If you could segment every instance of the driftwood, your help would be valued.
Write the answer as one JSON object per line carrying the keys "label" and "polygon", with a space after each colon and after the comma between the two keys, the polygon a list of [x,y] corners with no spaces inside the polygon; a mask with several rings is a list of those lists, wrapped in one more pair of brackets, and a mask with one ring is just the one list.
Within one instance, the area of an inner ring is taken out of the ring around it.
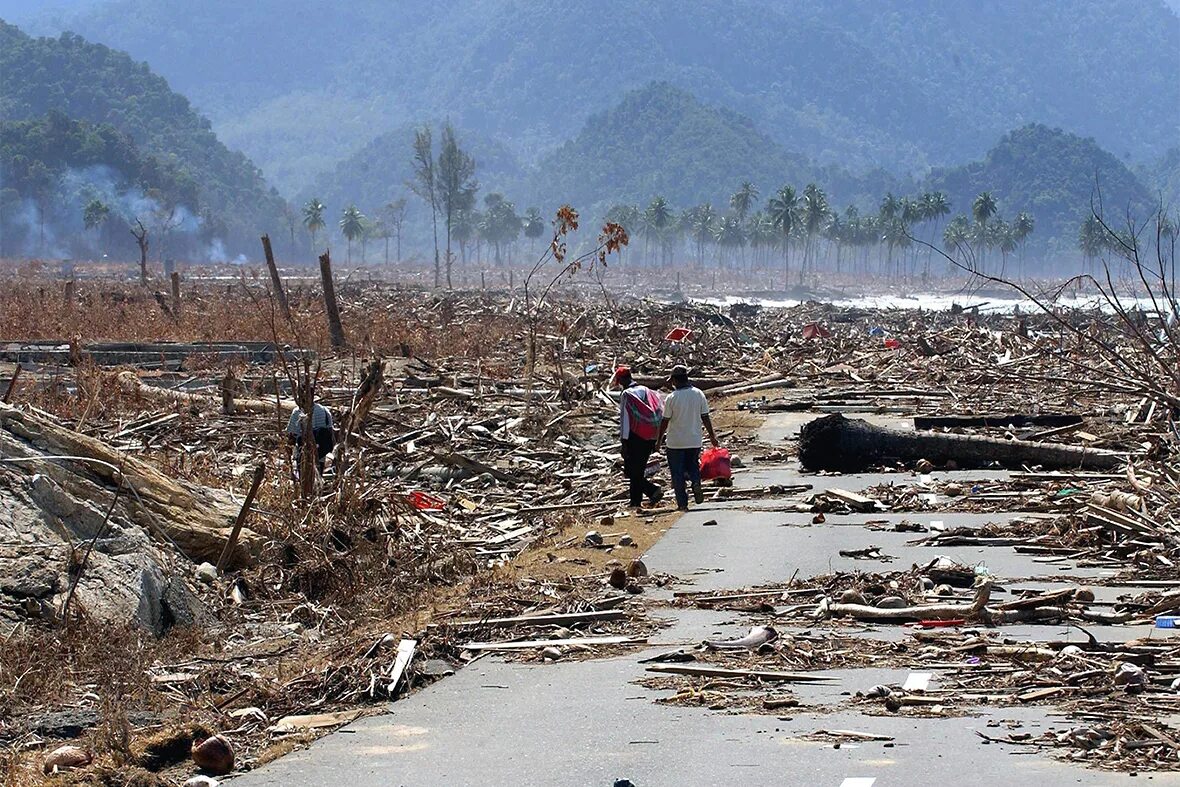
{"label": "driftwood", "polygon": [[845,616],[868,622],[903,622],[929,620],[979,620],[993,624],[1054,620],[1065,614],[1064,607],[1078,598],[1079,589],[1068,589],[1017,600],[989,608],[992,583],[989,579],[977,582],[975,599],[969,604],[955,603],[922,605],[894,608],[883,608],[860,604],[833,603],[829,598],[822,599],[812,616],[816,618]]}
{"label": "driftwood", "polygon": [[1054,468],[1115,468],[1126,460],[1120,455],[1087,448],[986,437],[933,433],[909,433],[874,426],[861,419],[848,419],[836,412],[810,422],[801,428],[799,458],[806,469],[857,472],[890,460],[914,461],[924,459],[939,465],[952,461],[961,467],[976,467],[994,463],[1009,467],[1032,465]]}
{"label": "driftwood", "polygon": [[[225,404],[220,393],[216,396],[162,388],[146,384],[131,370],[119,372],[116,379],[119,385],[124,390],[154,401],[173,406],[192,407],[221,411]],[[233,398],[233,412],[246,412],[271,414],[278,410],[286,417],[297,407],[295,402],[291,400],[273,401],[269,400]]]}
{"label": "driftwood", "polygon": [[975,598],[971,604],[944,604],[924,605],[895,608],[881,608],[867,605],[835,603],[825,598],[820,604],[813,615],[818,618],[846,616],[865,621],[897,622],[902,621],[976,619],[981,616],[990,598],[991,582],[983,582],[977,587]]}

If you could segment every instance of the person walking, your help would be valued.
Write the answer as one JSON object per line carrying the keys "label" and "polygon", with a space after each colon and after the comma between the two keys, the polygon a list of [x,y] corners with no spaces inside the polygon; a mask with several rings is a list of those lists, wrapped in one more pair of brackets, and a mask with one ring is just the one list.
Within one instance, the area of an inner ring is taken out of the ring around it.
{"label": "person walking", "polygon": [[700,456],[703,445],[702,424],[708,435],[712,446],[717,447],[718,443],[710,416],[706,397],[701,390],[691,385],[687,366],[675,365],[669,378],[675,390],[664,400],[663,414],[657,443],[665,447],[667,459],[678,510],[688,511],[688,483],[691,482],[694,500],[698,505],[704,501],[700,475]]}
{"label": "person walking", "polygon": [[328,409],[318,402],[313,402],[311,417],[304,424],[304,413],[299,407],[295,408],[290,417],[286,431],[289,443],[294,447],[294,463],[298,468],[301,447],[309,429],[316,448],[316,465],[321,476],[325,469],[325,459],[335,446],[335,440],[332,417]]}
{"label": "person walking", "polygon": [[655,448],[662,418],[663,408],[659,395],[650,389],[635,382],[629,367],[621,366],[616,369],[613,381],[622,388],[620,399],[620,435],[624,474],[629,483],[629,498],[631,508],[641,508],[644,495],[649,498],[653,507],[662,497],[663,491],[646,477],[646,470],[649,459]]}

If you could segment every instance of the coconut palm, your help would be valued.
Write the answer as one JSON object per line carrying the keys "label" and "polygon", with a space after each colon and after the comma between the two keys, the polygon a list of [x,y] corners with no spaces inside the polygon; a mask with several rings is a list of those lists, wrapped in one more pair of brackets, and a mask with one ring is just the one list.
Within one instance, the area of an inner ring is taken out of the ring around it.
{"label": "coconut palm", "polygon": [[325,228],[324,214],[326,209],[323,203],[317,198],[313,198],[305,204],[303,211],[303,224],[310,234],[311,246],[313,250],[313,255],[316,245],[316,237],[319,231]]}
{"label": "coconut palm", "polygon": [[707,202],[689,209],[685,214],[685,229],[696,245],[698,265],[703,265],[705,256],[705,244],[713,240],[715,227],[717,223],[717,214],[711,204]]}
{"label": "coconut palm", "polygon": [[790,237],[795,227],[799,201],[795,189],[789,185],[784,185],[776,193],[768,203],[768,216],[781,241],[784,254],[784,284],[789,287],[789,243]]}
{"label": "coconut palm", "polygon": [[972,214],[976,224],[975,230],[976,234],[977,254],[980,270],[984,270],[984,253],[989,244],[990,239],[987,230],[988,222],[998,213],[998,205],[993,195],[988,190],[978,195],[972,203]]}
{"label": "coconut palm", "polygon": [[348,263],[351,264],[351,250],[353,241],[364,234],[366,217],[354,204],[347,207],[343,212],[339,224],[342,234],[346,237],[348,244]]}
{"label": "coconut palm", "polygon": [[533,241],[533,248],[530,253],[535,252],[535,243],[536,239],[541,237],[545,230],[545,223],[538,208],[530,206],[527,210],[523,219],[523,233],[525,237]]}
{"label": "coconut palm", "polygon": [[748,181],[741,183],[738,189],[732,196],[730,200],[730,205],[737,214],[739,221],[744,222],[747,216],[759,198],[759,190],[755,185]]}
{"label": "coconut palm", "polygon": [[1025,245],[1028,237],[1035,230],[1035,220],[1028,212],[1020,212],[1016,217],[1012,226],[1014,238],[1019,248],[1021,273],[1023,274]]}
{"label": "coconut palm", "polygon": [[746,232],[743,223],[736,214],[727,214],[717,224],[714,231],[714,238],[722,249],[730,249],[737,248],[744,251],[744,247],[746,243]]}
{"label": "coconut palm", "polygon": [[800,205],[801,221],[806,238],[803,264],[800,267],[799,282],[801,286],[810,259],[812,270],[815,266],[814,258],[814,238],[825,225],[830,214],[830,210],[826,196],[822,189],[813,183],[807,185],[804,190]]}
{"label": "coconut palm", "polygon": [[666,199],[661,195],[657,195],[651,202],[643,214],[642,227],[645,238],[645,257],[648,257],[648,245],[653,237],[662,243],[666,231],[673,221],[673,212]]}

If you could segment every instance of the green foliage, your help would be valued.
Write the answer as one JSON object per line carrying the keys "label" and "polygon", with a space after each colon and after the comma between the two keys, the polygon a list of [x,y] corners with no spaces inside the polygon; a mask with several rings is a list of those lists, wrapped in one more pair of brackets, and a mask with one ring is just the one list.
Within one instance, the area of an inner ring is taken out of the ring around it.
{"label": "green foliage", "polygon": [[[132,139],[112,126],[72,120],[56,110],[39,119],[0,122],[0,180],[5,186],[5,200],[0,216],[0,253],[73,255],[96,251],[93,247],[52,243],[48,241],[84,229],[98,228],[115,218],[125,223],[138,215],[145,216],[160,205],[183,206],[194,216],[200,207],[197,185],[182,172],[139,149]],[[126,250],[130,245],[121,232],[104,242],[102,251]]]}
{"label": "green foliage", "polygon": [[[0,22],[0,116],[8,120],[33,120],[55,110],[72,119],[95,124],[109,124],[176,173],[175,178],[190,182],[192,193],[181,202],[195,213],[198,201],[228,236],[224,239],[231,248],[256,250],[258,234],[280,228],[283,202],[266,184],[259,170],[242,154],[228,150],[215,136],[208,121],[195,112],[184,97],[172,91],[165,80],[124,54],[69,33],[57,38],[31,38],[13,26]],[[103,162],[112,167],[122,166],[120,161]]]}
{"label": "green foliage", "polygon": [[1141,182],[1115,157],[1098,146],[1095,141],[1037,124],[1032,124],[1006,134],[983,160],[956,168],[933,171],[928,181],[929,186],[946,192],[954,205],[971,210],[977,223],[984,213],[987,220],[997,213],[1008,217],[1024,212],[1036,225],[1035,237],[1041,242],[1055,237],[1061,249],[1073,247],[1078,225],[1091,213],[1091,205],[1100,199],[1106,213],[1123,215],[1128,210],[1142,219],[1153,211],[1156,202]]}

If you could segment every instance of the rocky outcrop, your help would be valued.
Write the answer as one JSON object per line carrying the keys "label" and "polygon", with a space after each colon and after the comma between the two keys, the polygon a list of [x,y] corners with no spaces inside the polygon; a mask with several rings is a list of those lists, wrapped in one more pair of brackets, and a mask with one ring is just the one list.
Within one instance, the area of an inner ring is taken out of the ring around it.
{"label": "rocky outcrop", "polygon": [[[0,404],[0,615],[10,619],[44,618],[56,615],[90,541],[95,541],[72,601],[92,619],[124,623],[133,621],[158,634],[175,624],[194,623],[201,614],[200,605],[185,583],[201,561],[216,561],[226,542],[237,507],[225,492],[187,486],[136,459],[123,456],[105,444],[31,413]],[[250,564],[262,547],[262,537],[245,528],[227,562],[232,567]],[[104,521],[122,477],[125,484],[105,526]]]}

